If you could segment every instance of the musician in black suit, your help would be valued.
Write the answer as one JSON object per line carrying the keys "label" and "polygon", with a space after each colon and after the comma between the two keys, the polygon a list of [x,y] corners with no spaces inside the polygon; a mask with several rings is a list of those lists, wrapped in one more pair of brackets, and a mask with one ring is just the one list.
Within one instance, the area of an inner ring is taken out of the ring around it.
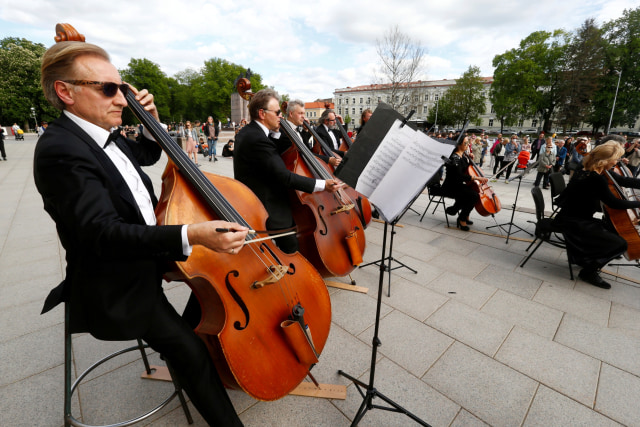
{"label": "musician in black suit", "polygon": [[[266,224],[267,229],[272,230],[286,229],[295,225],[289,199],[289,190],[297,190],[309,193],[320,191],[335,192],[344,186],[336,179],[318,180],[291,172],[280,155],[292,144],[286,137],[280,138],[279,130],[281,117],[278,95],[275,91],[266,88],[256,93],[248,105],[251,122],[240,130],[236,138],[234,158],[234,177],[249,187],[263,203],[269,215]],[[295,234],[275,239],[276,243],[284,252],[292,253],[298,250],[298,242]]]}
{"label": "musician in black suit", "polygon": [[336,129],[336,120],[340,120],[341,123],[343,123],[341,116],[335,114],[333,110],[329,109],[325,109],[319,119],[320,124],[316,127],[316,131],[318,134],[332,150],[333,152],[339,154],[342,158],[345,153],[339,149],[340,145],[341,133]]}
{"label": "musician in black suit", "polygon": [[[155,164],[161,156],[161,147],[146,133],[138,143],[109,130],[122,124],[121,113],[127,102],[122,92],[127,89],[105,51],[97,46],[81,42],[59,42],[44,54],[42,66],[42,85],[46,98],[62,113],[37,142],[34,161],[34,179],[48,213],[55,222],[60,240],[66,252],[66,278],[47,297],[43,313],[63,302],[71,304],[70,327],[72,333],[87,332],[101,340],[118,340],[143,339],[172,365],[177,379],[205,420],[212,425],[242,425],[224,389],[205,345],[168,301],[162,289],[162,276],[168,262],[187,259],[193,245],[201,244],[215,251],[235,253],[241,248],[248,229],[222,220],[189,225],[157,226],[154,211],[157,202],[150,179],[140,167]],[[158,113],[151,94],[133,89],[139,102],[157,119]],[[216,232],[217,227],[230,228],[238,232],[223,233]]]}
{"label": "musician in black suit", "polygon": [[[305,119],[305,108],[304,103],[300,100],[292,100],[287,103],[286,119],[304,143],[312,150],[314,141],[313,141],[311,133],[303,126]],[[328,156],[314,153],[314,155],[326,163],[336,168],[340,164],[342,159],[337,156]]]}

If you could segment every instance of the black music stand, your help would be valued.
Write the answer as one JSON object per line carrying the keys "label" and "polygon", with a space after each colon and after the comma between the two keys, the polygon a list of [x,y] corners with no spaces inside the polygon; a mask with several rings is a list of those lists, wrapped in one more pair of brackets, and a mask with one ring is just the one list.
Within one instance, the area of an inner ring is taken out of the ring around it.
{"label": "black music stand", "polygon": [[[401,217],[410,209],[419,215],[416,211],[410,207],[413,203],[426,188],[426,182],[421,191],[416,194],[416,195],[403,211],[396,219],[391,222],[391,235],[389,253],[388,257],[384,256],[385,249],[383,244],[383,254],[381,259],[358,266],[361,268],[371,265],[377,265],[382,269],[389,272],[388,285],[388,295],[390,298],[390,291],[391,271],[401,268],[406,268],[415,274],[417,274],[416,270],[408,266],[402,262],[394,258],[392,254],[393,250],[393,242],[395,233],[395,226]],[[412,109],[408,116],[403,121],[401,127],[405,125],[409,119],[416,111]],[[387,223],[385,220],[385,225],[383,241],[384,243],[386,241]],[[398,266],[394,267],[390,266],[392,262],[397,262]],[[388,261],[387,265],[384,261]]]}
{"label": "black music stand", "polygon": [[[359,266],[360,269],[372,265],[377,265],[384,271],[389,272],[388,285],[388,295],[390,298],[390,293],[391,271],[401,268],[406,268],[415,274],[417,274],[417,270],[412,268],[400,261],[394,258],[392,253],[393,249],[393,242],[395,233],[395,226],[399,219],[399,218],[391,223],[385,222],[383,242],[383,249],[382,258]],[[389,251],[389,256],[385,256],[384,246],[386,241],[387,224],[391,224],[391,233]],[[392,262],[400,264],[392,268]]]}
{"label": "black music stand", "polygon": [[[508,181],[510,182],[516,179],[518,180],[518,184],[514,202],[512,206],[512,211],[510,221],[507,223],[486,227],[487,230],[492,228],[499,227],[503,231],[507,233],[507,237],[505,243],[508,244],[510,235],[521,231],[533,236],[533,234],[525,230],[513,222],[514,216],[516,211],[517,203],[518,198],[521,185],[522,179],[534,166],[537,166],[538,162],[536,162],[529,165],[520,173],[516,174],[516,176],[509,179]],[[517,229],[512,234],[512,227]],[[504,228],[508,225],[508,229]]]}
{"label": "black music stand", "polygon": [[[360,394],[364,398],[355,416],[351,426],[357,426],[368,410],[380,409],[404,414],[421,425],[431,427],[431,426],[406,409],[378,391],[374,386],[377,355],[377,351],[382,342],[378,337],[381,309],[381,303],[383,288],[384,274],[387,269],[383,262],[379,263],[379,279],[374,334],[372,342],[372,351],[370,369],[369,383],[366,384],[341,370],[337,373],[352,381]],[[391,257],[385,257],[387,231],[389,222],[385,221],[383,242],[382,247],[382,260],[389,259],[390,266]],[[372,402],[375,397],[382,399],[388,406],[377,405]]]}

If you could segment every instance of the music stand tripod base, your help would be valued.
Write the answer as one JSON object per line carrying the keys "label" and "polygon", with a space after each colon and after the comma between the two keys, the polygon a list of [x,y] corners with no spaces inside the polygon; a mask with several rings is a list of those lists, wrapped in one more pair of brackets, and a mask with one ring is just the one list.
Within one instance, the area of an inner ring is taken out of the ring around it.
{"label": "music stand tripod base", "polygon": [[[421,425],[429,427],[431,426],[419,418],[378,391],[374,386],[377,355],[377,350],[381,343],[378,335],[379,329],[381,310],[383,285],[385,271],[388,270],[382,262],[387,259],[391,261],[391,257],[386,257],[387,231],[388,223],[385,222],[384,229],[381,260],[379,262],[379,278],[374,333],[372,344],[372,350],[369,375],[369,384],[366,384],[341,370],[337,373],[352,381],[363,399],[358,411],[352,422],[351,426],[357,426],[368,410],[380,409],[404,414]],[[388,406],[382,406],[372,403],[375,397],[382,399]]]}

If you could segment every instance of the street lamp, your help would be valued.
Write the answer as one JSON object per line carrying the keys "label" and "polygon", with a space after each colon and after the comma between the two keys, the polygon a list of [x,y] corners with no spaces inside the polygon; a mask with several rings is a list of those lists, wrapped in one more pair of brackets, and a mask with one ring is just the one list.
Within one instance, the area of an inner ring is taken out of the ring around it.
{"label": "street lamp", "polygon": [[620,82],[621,76],[621,71],[614,70],[619,76],[619,78],[617,84],[616,90],[612,107],[609,123],[608,125],[606,134],[609,134],[610,129],[614,112]]}
{"label": "street lamp", "polygon": [[434,125],[434,129],[438,130],[437,125],[437,120],[438,112],[439,100],[436,100],[436,109]]}
{"label": "street lamp", "polygon": [[31,115],[34,119],[35,123],[35,127],[36,133],[38,128],[36,112],[34,107],[30,107]]}

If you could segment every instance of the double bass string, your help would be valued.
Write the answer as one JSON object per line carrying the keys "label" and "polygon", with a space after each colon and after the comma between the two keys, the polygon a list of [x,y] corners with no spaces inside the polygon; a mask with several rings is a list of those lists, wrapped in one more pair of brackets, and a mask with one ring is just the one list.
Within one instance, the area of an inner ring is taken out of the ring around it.
{"label": "double bass string", "polygon": [[[157,120],[138,103],[133,93],[130,89],[125,95],[129,106],[161,145],[170,159],[178,165],[179,169],[194,186],[200,194],[221,219],[238,223],[252,230],[252,228],[229,202],[186,155],[183,151],[171,138]],[[263,265],[265,272],[275,278],[275,274],[269,266],[280,262],[274,257],[270,255],[270,251],[261,251],[253,245],[245,245],[257,258]],[[294,292],[290,289],[290,281],[285,275],[278,282],[287,304],[291,307],[298,301],[293,296]],[[256,242],[257,234],[249,233],[246,238],[247,243]],[[271,236],[270,239],[277,236]]]}
{"label": "double bass string", "polygon": [[[294,143],[299,152],[316,177],[320,179],[326,180],[334,178],[328,171],[321,167],[313,154],[303,142],[299,139],[297,134],[285,120],[281,120],[280,126]],[[334,197],[342,206],[347,205],[344,200],[345,198],[350,201],[349,205],[353,205],[354,203],[348,195],[341,190],[340,189]]]}

